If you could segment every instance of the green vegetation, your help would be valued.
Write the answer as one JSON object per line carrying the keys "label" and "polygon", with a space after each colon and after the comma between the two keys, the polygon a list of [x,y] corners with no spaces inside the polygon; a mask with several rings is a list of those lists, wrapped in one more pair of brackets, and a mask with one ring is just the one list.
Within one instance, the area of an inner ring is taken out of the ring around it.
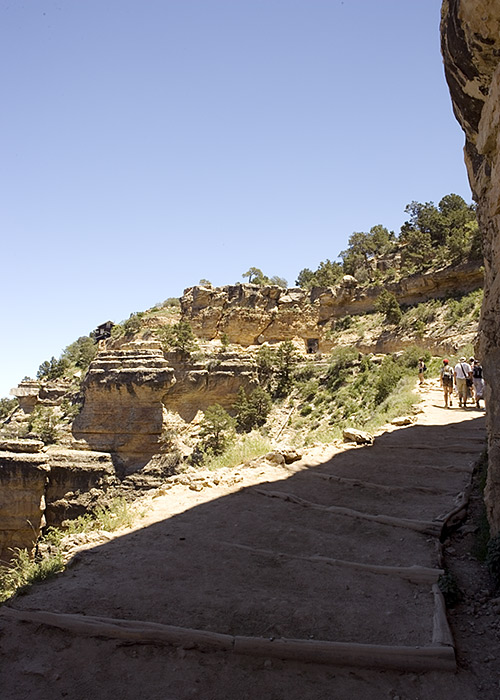
{"label": "green vegetation", "polygon": [[353,232],[349,238],[348,247],[339,253],[342,263],[332,262],[328,259],[320,264],[315,272],[305,267],[298,275],[296,285],[309,290],[312,286],[333,286],[341,280],[343,275],[351,275],[361,284],[374,284],[397,280],[405,276],[472,260],[480,260],[482,256],[482,244],[476,216],[475,205],[469,205],[458,195],[450,194],[443,197],[437,206],[432,202],[421,203],[414,201],[406,206],[405,213],[409,214],[409,218],[402,226],[398,235],[379,224],[371,228],[369,232]]}
{"label": "green vegetation", "polygon": [[248,278],[248,283],[256,284],[261,286],[266,285],[276,285],[286,289],[288,285],[287,280],[276,275],[270,278],[265,275],[259,268],[254,267],[250,267],[249,270],[242,274],[242,279]]}
{"label": "green vegetation", "polygon": [[161,341],[164,351],[175,350],[187,355],[199,349],[197,341],[189,322],[182,320],[170,326],[164,326],[156,331],[156,337]]}
{"label": "green vegetation", "polygon": [[65,348],[59,359],[53,357],[49,360],[42,363],[39,367],[36,375],[38,380],[52,380],[65,377],[71,379],[78,371],[82,374],[87,370],[90,363],[94,358],[97,353],[97,347],[90,336],[82,336]]}
{"label": "green vegetation", "polygon": [[224,451],[218,455],[208,454],[204,455],[203,465],[207,468],[211,470],[235,466],[261,456],[271,451],[272,447],[270,439],[257,431],[252,432],[238,436],[238,440],[227,445]]}
{"label": "green vegetation", "polygon": [[387,290],[385,288],[378,297],[375,303],[375,307],[377,311],[383,313],[385,316],[385,320],[389,323],[398,325],[402,318],[402,312],[395,295]]}
{"label": "green vegetation", "polygon": [[342,278],[345,273],[341,264],[328,259],[320,263],[316,271],[313,271],[308,268],[301,270],[296,281],[296,285],[305,289],[310,289],[315,286],[320,287],[327,287],[336,285]]}
{"label": "green vegetation", "polygon": [[226,410],[218,404],[214,404],[206,409],[200,427],[201,449],[213,455],[220,455],[225,449],[234,437],[234,433],[236,420],[228,414]]}
{"label": "green vegetation", "polygon": [[344,347],[333,350],[327,371],[318,369],[314,374],[298,372],[293,377],[299,397],[298,415],[292,420],[292,427],[304,434],[306,443],[314,441],[329,441],[340,437],[343,428],[347,426],[373,430],[397,416],[408,413],[417,399],[414,391],[418,358],[422,356],[429,365],[430,354],[417,347],[411,347],[396,355],[376,356],[362,355],[353,347]]}
{"label": "green vegetation", "polygon": [[60,435],[61,425],[61,415],[56,413],[55,408],[37,405],[29,416],[28,431],[33,437],[37,437],[46,444],[51,444],[56,443]]}
{"label": "green vegetation", "polygon": [[256,367],[259,380],[262,387],[274,398],[286,396],[290,391],[292,384],[292,371],[298,360],[298,354],[296,349],[290,339],[279,344],[276,349],[266,346],[262,346],[257,353],[256,362]]}
{"label": "green vegetation", "polygon": [[236,425],[239,430],[243,432],[250,432],[253,428],[257,428],[265,424],[268,415],[272,406],[272,401],[271,397],[265,390],[260,387],[255,388],[248,396],[242,387],[240,387],[237,399],[233,407],[236,413]]}
{"label": "green vegetation", "polygon": [[49,556],[37,560],[29,555],[28,550],[17,549],[12,560],[7,564],[0,565],[0,603],[4,602],[10,598],[18,592],[35,583],[46,579],[63,570],[64,566],[62,553],[59,550]]}
{"label": "green vegetation", "polygon": [[123,498],[115,498],[108,505],[102,506],[98,506],[88,513],[75,519],[65,521],[65,530],[61,531],[53,528],[49,528],[48,538],[53,541],[66,534],[71,535],[86,532],[103,530],[108,532],[112,532],[124,527],[131,527],[134,521],[140,514],[130,506],[128,502]]}
{"label": "green vegetation", "polygon": [[6,419],[18,406],[18,400],[14,398],[13,399],[5,398],[0,398],[0,423]]}
{"label": "green vegetation", "polygon": [[50,527],[46,534],[39,540],[36,553],[32,555],[26,550],[16,548],[13,558],[9,563],[0,565],[0,603],[6,601],[18,592],[22,592],[26,587],[55,575],[64,570],[63,540],[66,536],[75,534],[101,530],[112,532],[122,527],[130,527],[134,521],[141,513],[132,507],[122,498],[117,498],[110,502],[108,506],[99,506],[94,511],[71,521],[66,521],[64,530]]}
{"label": "green vegetation", "polygon": [[373,282],[375,277],[375,271],[372,261],[376,256],[383,256],[395,251],[396,245],[396,240],[394,232],[389,232],[384,226],[378,225],[371,228],[370,233],[356,232],[351,235],[348,242],[348,248],[340,253],[343,263],[343,273],[354,276],[360,282],[368,281]]}

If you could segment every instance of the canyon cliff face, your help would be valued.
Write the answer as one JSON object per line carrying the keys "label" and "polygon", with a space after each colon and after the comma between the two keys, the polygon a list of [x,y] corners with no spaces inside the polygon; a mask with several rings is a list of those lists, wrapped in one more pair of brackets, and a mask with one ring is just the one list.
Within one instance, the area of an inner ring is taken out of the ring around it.
{"label": "canyon cliff face", "polygon": [[125,346],[117,351],[102,351],[91,364],[83,384],[84,400],[83,409],[73,422],[73,434],[76,441],[84,443],[93,450],[114,453],[119,457],[125,469],[127,464],[144,465],[157,450],[158,440],[162,430],[163,408],[162,400],[169,387],[175,382],[174,371],[167,363],[160,348],[154,344],[138,343]]}
{"label": "canyon cliff face", "polygon": [[489,462],[488,477],[485,497],[489,521],[493,535],[500,532],[500,0],[444,0],[442,7],[441,38],[446,78],[449,86],[454,112],[465,133],[466,139],[464,154],[473,195],[478,204],[478,218],[484,241],[485,277],[485,292],[480,325],[479,352],[482,359],[488,386],[487,401],[488,406]]}
{"label": "canyon cliff face", "polygon": [[452,294],[464,294],[481,287],[483,283],[483,271],[477,263],[469,263],[461,266],[451,267],[435,272],[410,276],[400,282],[370,287],[360,287],[354,278],[347,276],[336,287],[314,288],[310,291],[298,288],[285,289],[275,286],[260,286],[252,284],[240,284],[221,287],[204,287],[198,286],[186,289],[181,300],[182,318],[189,322],[198,337],[206,340],[221,339],[225,334],[230,342],[246,347],[266,342],[273,343],[288,340],[298,340],[304,343],[303,350],[329,352],[335,344],[331,338],[335,320],[347,315],[355,315],[373,312],[378,297],[384,288],[393,293],[401,305],[411,305],[437,298],[444,298]]}

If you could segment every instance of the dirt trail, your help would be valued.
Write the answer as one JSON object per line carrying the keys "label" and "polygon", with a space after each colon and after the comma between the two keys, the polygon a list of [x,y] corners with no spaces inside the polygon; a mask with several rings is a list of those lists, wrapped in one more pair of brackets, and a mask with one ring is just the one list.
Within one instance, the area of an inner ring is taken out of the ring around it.
{"label": "dirt trail", "polygon": [[436,585],[443,566],[440,538],[463,515],[473,468],[485,445],[484,413],[473,409],[443,409],[441,392],[432,383],[422,390],[423,408],[415,425],[382,431],[371,447],[335,446],[311,449],[300,461],[286,467],[263,464],[234,470],[233,482],[193,490],[178,484],[150,502],[148,513],[138,526],[101,545],[83,551],[63,574],[35,587],[0,610],[1,687],[3,700],[68,697],[76,700],[92,698],[231,699],[256,698],[297,700],[326,698],[403,699],[459,698],[465,700],[498,697],[479,690],[476,672],[460,661],[456,671],[455,641],[447,624],[442,598]]}

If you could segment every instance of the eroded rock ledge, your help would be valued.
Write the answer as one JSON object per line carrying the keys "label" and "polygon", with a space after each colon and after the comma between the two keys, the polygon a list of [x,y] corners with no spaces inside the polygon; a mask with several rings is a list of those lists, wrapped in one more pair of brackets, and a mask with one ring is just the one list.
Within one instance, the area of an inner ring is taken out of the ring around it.
{"label": "eroded rock ledge", "polygon": [[261,286],[250,284],[240,284],[221,287],[207,287],[197,286],[186,289],[181,300],[182,317],[189,322],[198,337],[208,340],[220,338],[225,334],[231,342],[244,346],[301,338],[304,342],[317,341],[315,348],[322,352],[331,350],[332,344],[328,339],[329,323],[342,316],[368,313],[375,310],[375,303],[383,288],[395,294],[400,304],[410,305],[459,293],[467,293],[483,286],[483,270],[476,262],[409,277],[400,282],[366,288],[359,287],[353,277],[346,277],[339,285],[329,288],[314,288],[310,291],[298,288],[285,289],[275,286]]}

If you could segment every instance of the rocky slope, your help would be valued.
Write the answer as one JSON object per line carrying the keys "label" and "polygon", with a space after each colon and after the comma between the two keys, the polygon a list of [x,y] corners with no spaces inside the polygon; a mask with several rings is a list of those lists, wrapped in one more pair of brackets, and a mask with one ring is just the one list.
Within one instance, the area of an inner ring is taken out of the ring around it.
{"label": "rocky slope", "polygon": [[478,204],[478,220],[484,239],[485,275],[485,295],[480,326],[480,352],[488,379],[488,405],[489,467],[486,497],[489,520],[494,534],[500,531],[500,4],[499,0],[478,1],[474,0],[443,0],[441,34],[445,71],[455,114],[465,133],[466,139],[464,154],[472,191]]}

